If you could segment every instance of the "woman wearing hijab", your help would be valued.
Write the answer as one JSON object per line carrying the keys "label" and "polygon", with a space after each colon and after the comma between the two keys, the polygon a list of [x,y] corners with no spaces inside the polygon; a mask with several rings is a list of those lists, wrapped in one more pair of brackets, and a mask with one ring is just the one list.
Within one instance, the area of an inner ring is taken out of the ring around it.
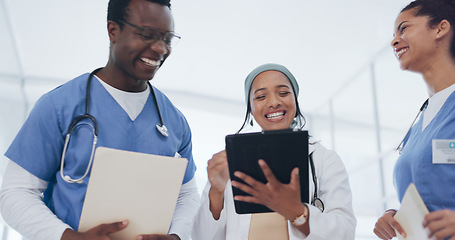
{"label": "woman wearing hijab", "polygon": [[[292,171],[290,184],[283,184],[277,180],[265,162],[261,160],[258,162],[268,181],[264,184],[243,173],[237,172],[236,176],[243,180],[246,184],[235,181],[230,182],[226,152],[222,151],[214,155],[208,162],[208,182],[203,192],[201,206],[195,220],[193,231],[193,239],[201,240],[224,239],[229,240],[250,239],[306,239],[310,240],[325,239],[354,239],[356,222],[352,208],[352,196],[347,174],[344,166],[338,155],[333,151],[327,149],[318,142],[311,142],[309,146],[309,156],[301,156],[309,159],[309,169],[314,168],[309,177],[310,181],[309,192],[310,199],[300,199],[299,173],[297,168]],[[247,108],[245,120],[239,132],[251,121],[251,115],[263,130],[302,129],[305,122],[298,103],[299,86],[295,78],[286,67],[276,64],[264,64],[253,70],[247,77],[245,81],[245,97]],[[274,211],[268,218],[265,224],[259,218],[268,214],[239,214],[235,213],[234,200],[231,185],[251,194],[251,196],[236,196],[235,200],[262,204]],[[287,236],[278,238],[274,235],[278,230],[280,220],[283,224]],[[317,178],[313,185],[313,173]],[[261,233],[269,238],[258,237]]]}

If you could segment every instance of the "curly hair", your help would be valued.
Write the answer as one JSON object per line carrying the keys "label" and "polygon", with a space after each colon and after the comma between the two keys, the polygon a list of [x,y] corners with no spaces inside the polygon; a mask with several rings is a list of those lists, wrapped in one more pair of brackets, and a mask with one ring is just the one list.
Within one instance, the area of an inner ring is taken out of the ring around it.
{"label": "curly hair", "polygon": [[[108,22],[110,20],[115,22],[118,23],[120,27],[123,27],[123,23],[119,20],[126,20],[128,16],[128,7],[131,0],[110,0],[108,4],[107,14],[107,18]],[[170,0],[148,0],[146,1],[157,3],[167,7],[171,8],[171,5]]]}
{"label": "curly hair", "polygon": [[[451,26],[455,27],[455,5],[455,0],[415,0],[402,9],[401,13],[408,10],[414,10],[415,16],[425,16],[429,18],[429,27],[433,28],[439,24],[443,20],[447,20]],[[450,50],[452,58],[455,59],[455,28],[452,32],[452,37]]]}

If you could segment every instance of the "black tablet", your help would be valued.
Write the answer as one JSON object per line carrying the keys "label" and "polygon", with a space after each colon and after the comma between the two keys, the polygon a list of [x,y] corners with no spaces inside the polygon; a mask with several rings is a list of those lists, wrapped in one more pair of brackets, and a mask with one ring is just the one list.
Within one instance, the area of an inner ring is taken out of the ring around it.
{"label": "black tablet", "polygon": [[[244,183],[242,180],[233,175],[235,171],[240,171],[247,174],[259,181],[266,183],[266,179],[258,163],[258,159],[262,159],[267,163],[278,180],[286,184],[290,182],[291,171],[297,166],[299,169],[301,193],[301,198],[303,202],[308,202],[309,187],[308,164],[308,131],[278,130],[276,131],[267,131],[256,133],[239,134],[227,135],[225,139],[227,156],[231,180],[235,180]],[[234,201],[237,214],[272,212],[273,211],[263,205],[238,201]],[[249,195],[238,188],[232,187],[234,196],[241,195]]]}

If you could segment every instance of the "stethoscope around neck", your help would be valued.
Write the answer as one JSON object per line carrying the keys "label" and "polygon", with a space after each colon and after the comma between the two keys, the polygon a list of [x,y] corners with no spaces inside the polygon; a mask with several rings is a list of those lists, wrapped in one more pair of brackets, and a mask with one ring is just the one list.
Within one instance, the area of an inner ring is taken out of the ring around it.
{"label": "stethoscope around neck", "polygon": [[[86,90],[85,107],[85,111],[84,115],[79,116],[69,125],[68,132],[65,138],[65,141],[61,159],[60,174],[63,180],[69,183],[82,183],[84,178],[88,175],[92,164],[98,136],[98,125],[95,117],[94,117],[89,113],[90,95],[90,87],[91,81],[94,75],[103,68],[99,68],[90,73],[87,82]],[[65,157],[68,145],[71,137],[71,133],[77,128],[83,126],[88,126],[91,128],[93,135],[93,140],[92,147],[90,155],[90,159],[85,172],[80,178],[74,179],[69,176],[64,174],[64,165]],[[156,104],[156,108],[160,119],[160,123],[156,125],[157,130],[165,137],[168,137],[168,131],[163,121],[154,90],[150,83],[147,82],[151,93],[154,98]],[[86,122],[80,122],[85,119],[92,121],[93,125]]]}
{"label": "stethoscope around neck", "polygon": [[314,165],[313,156],[312,158],[313,153],[312,151],[309,156],[309,160],[313,178],[314,188],[313,197],[310,204],[316,207],[322,212],[324,212],[325,208],[323,201],[319,198],[318,193],[318,183]]}
{"label": "stethoscope around neck", "polygon": [[397,151],[401,154],[402,149],[404,146],[403,147],[404,142],[410,133],[412,128],[414,125],[416,121],[423,112],[427,107],[429,103],[429,99],[427,99],[423,104],[419,110],[418,114],[417,114],[412,123],[407,132],[400,143],[395,150],[396,151]]}

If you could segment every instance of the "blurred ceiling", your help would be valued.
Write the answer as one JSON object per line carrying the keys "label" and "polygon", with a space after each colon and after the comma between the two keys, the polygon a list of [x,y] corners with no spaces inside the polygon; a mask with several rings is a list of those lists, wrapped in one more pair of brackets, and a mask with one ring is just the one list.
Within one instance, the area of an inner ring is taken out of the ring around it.
{"label": "blurred ceiling", "polygon": [[[267,62],[274,62],[286,65],[297,78],[301,86],[301,102],[306,113],[316,109],[352,79],[360,70],[365,68],[379,52],[389,51],[393,22],[400,9],[409,1],[399,0],[322,0],[318,1],[298,0],[235,0],[225,1],[203,0],[172,0],[172,8],[176,24],[176,31],[181,35],[182,39],[153,81],[156,86],[175,97],[175,101],[202,109],[209,109],[228,113],[235,108],[220,109],[217,104],[221,102],[243,106],[243,80],[254,67]],[[18,76],[23,79],[31,102],[50,88],[81,74],[105,65],[107,61],[109,44],[106,29],[106,11],[108,0],[0,0],[0,75],[5,79]]]}
{"label": "blurred ceiling", "polygon": [[[199,187],[206,183],[204,167],[211,154],[224,148],[224,136],[239,129],[244,117],[244,98],[243,82],[248,73],[258,65],[269,62],[280,63],[288,67],[300,83],[300,104],[305,115],[316,112],[334,96],[342,91],[343,99],[336,100],[335,114],[355,123],[347,126],[356,126],[360,118],[372,126],[373,117],[365,117],[365,112],[372,113],[372,92],[368,81],[352,83],[359,75],[371,77],[367,70],[378,56],[386,60],[377,65],[376,74],[382,84],[377,86],[381,127],[399,129],[397,136],[389,134],[383,138],[399,141],[407,129],[425,96],[423,82],[416,81],[416,77],[401,71],[389,45],[392,38],[393,23],[398,13],[410,0],[272,0],[172,0],[172,9],[176,25],[175,31],[183,38],[151,83],[168,95],[178,108],[183,109],[193,131],[194,157],[198,162]],[[29,110],[37,98],[54,87],[84,73],[105,65],[108,59],[109,45],[106,28],[106,12],[108,0],[0,0],[0,101],[0,120],[0,150],[4,152],[23,122],[16,116],[22,114],[23,97],[27,99],[25,108]],[[338,131],[342,143],[339,149],[346,159],[356,159],[360,163],[375,166],[365,152],[376,153],[375,148],[367,148],[377,142],[363,136],[374,132],[358,128],[361,133],[350,128]],[[367,183],[370,190],[370,181],[353,181],[354,188],[364,193],[363,188],[355,188]],[[372,227],[359,220],[359,230],[366,229],[370,235]],[[367,204],[362,201],[360,205],[375,211],[375,202]],[[0,160],[0,174],[6,162]],[[351,174],[357,169],[349,168]],[[371,194],[371,198],[376,198],[377,194]],[[407,75],[413,79],[406,80]],[[348,167],[354,165],[346,162]]]}

